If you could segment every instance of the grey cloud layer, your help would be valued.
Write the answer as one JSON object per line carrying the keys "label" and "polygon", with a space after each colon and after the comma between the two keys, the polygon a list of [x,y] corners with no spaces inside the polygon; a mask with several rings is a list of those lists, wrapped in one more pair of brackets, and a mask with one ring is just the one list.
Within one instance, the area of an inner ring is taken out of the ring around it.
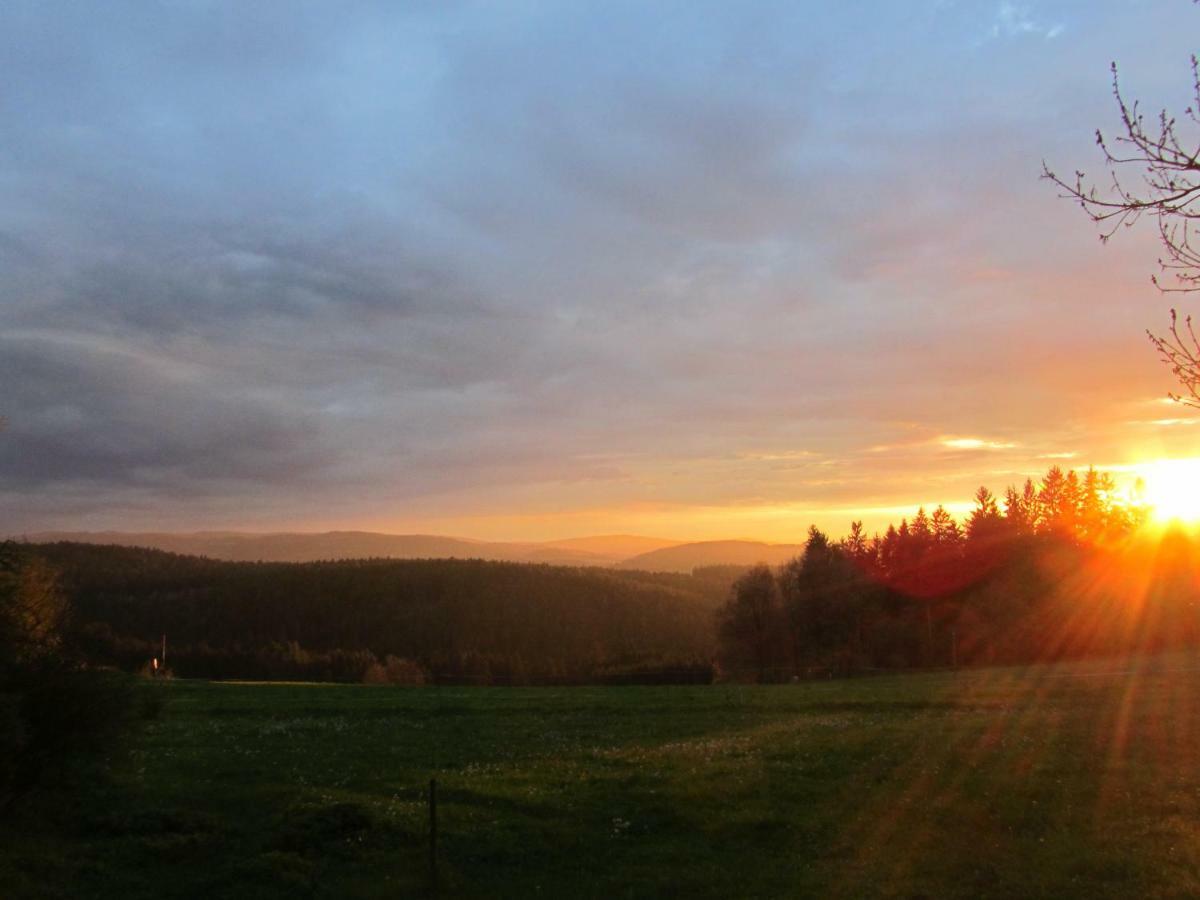
{"label": "grey cloud layer", "polygon": [[[1066,147],[1109,112],[1102,88],[1075,102],[1104,72],[1053,82],[1056,66],[1090,64],[1095,49],[1131,30],[1121,5],[1092,16],[1092,30],[1069,42],[1083,6],[1057,5],[1029,21],[1068,24],[1060,37],[993,29],[994,4],[931,4],[916,16],[890,8],[817,16],[780,5],[510,5],[122,4],[50,6],[17,2],[0,11],[0,378],[9,428],[0,441],[0,499],[27,527],[60,526],[113,509],[167,524],[230,522],[240,497],[286,517],[385,505],[505,483],[612,481],[615,498],[644,461],[703,459],[752,447],[816,446],[833,453],[876,441],[880,421],[930,417],[933,403],[968,430],[986,416],[977,403],[987,375],[944,389],[946,365],[1003,364],[1007,336],[1029,329],[1043,299],[1017,298],[1016,320],[996,322],[985,310],[1030,283],[960,286],[977,267],[1029,265],[1047,240],[1011,219],[1059,212],[1035,177],[1040,154]],[[1131,60],[1165,83],[1177,73],[1145,56]],[[1139,322],[1116,314],[1100,326],[1115,335]],[[1065,252],[1090,246],[1084,225],[1062,214],[1080,234]],[[1033,376],[1013,375],[1000,391],[1019,391]],[[1050,327],[1072,320],[1074,308],[1056,313]]]}

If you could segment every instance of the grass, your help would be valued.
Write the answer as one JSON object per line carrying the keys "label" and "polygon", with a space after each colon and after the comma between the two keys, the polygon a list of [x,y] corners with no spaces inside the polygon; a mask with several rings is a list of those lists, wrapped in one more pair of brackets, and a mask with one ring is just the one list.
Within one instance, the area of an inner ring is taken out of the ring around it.
{"label": "grass", "polygon": [[770,687],[491,689],[177,683],[166,685],[167,706],[101,780],[40,794],[0,829],[0,892],[6,897],[396,897],[428,894],[426,784],[438,778],[441,896],[745,897],[749,896],[910,897],[1200,896],[1200,660],[1176,656],[1144,661],[917,675]]}

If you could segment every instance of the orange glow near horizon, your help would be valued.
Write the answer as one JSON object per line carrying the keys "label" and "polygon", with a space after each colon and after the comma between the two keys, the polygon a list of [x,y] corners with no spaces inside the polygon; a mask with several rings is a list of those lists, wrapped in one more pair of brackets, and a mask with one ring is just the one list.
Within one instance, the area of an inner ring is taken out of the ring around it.
{"label": "orange glow near horizon", "polygon": [[[479,516],[437,523],[447,532],[464,532],[486,540],[555,540],[609,533],[650,534],[683,542],[711,540],[760,540],[772,543],[802,543],[808,526],[814,523],[836,538],[843,536],[852,520],[864,520],[869,534],[911,517],[920,506],[928,512],[940,504],[937,499],[914,499],[908,503],[874,504],[845,504],[761,503],[721,505],[695,504],[635,504],[625,507],[604,507],[577,511],[572,514]],[[1147,507],[1150,514],[1147,524],[1156,527],[1179,524],[1200,529],[1200,457],[1154,459],[1147,462],[1095,467],[1118,477],[1122,502]],[[964,499],[939,501],[962,525],[975,504]],[[1020,478],[1009,479],[1019,486]],[[1073,467],[1079,473],[1087,468]]]}
{"label": "orange glow near horizon", "polygon": [[[862,520],[868,534],[885,531],[888,525],[911,519],[920,506],[929,512],[940,504],[963,525],[973,509],[971,485],[986,484],[999,499],[1007,486],[1019,487],[1027,476],[1038,486],[1049,464],[1059,464],[1082,475],[1089,467],[1051,456],[1018,462],[1011,470],[961,478],[951,487],[939,482],[924,498],[918,482],[909,499],[896,491],[889,496],[874,496],[857,503],[849,498],[811,501],[699,502],[642,502],[585,505],[574,509],[556,508],[557,504],[533,504],[523,513],[494,512],[401,519],[386,517],[369,520],[311,522],[306,530],[375,530],[384,532],[441,534],[480,540],[546,542],[606,535],[648,535],[678,543],[721,540],[754,540],[772,543],[802,543],[810,525],[815,525],[836,539],[846,535],[853,520]],[[1149,514],[1146,524],[1154,530],[1171,525],[1183,525],[1200,530],[1200,457],[1146,457],[1144,462],[1096,463],[1095,470],[1115,476],[1117,487],[1116,503],[1145,507]],[[920,482],[921,472],[913,473],[914,481]],[[551,487],[541,499],[554,494]]]}
{"label": "orange glow near horizon", "polygon": [[1150,508],[1153,519],[1159,523],[1180,522],[1186,524],[1200,523],[1200,457],[1193,458],[1161,459],[1132,467],[1144,484],[1142,499]]}

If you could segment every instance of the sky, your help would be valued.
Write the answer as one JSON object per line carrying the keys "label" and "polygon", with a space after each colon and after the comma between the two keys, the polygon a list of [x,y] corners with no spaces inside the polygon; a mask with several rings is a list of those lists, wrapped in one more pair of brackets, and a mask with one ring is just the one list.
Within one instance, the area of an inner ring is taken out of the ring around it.
{"label": "sky", "polygon": [[1200,13],[1184,0],[1055,2],[595,3],[14,2],[0,6],[0,416],[0,530],[378,530],[526,540],[624,532],[688,539],[800,540],[811,523],[841,535],[852,518],[876,529],[926,503],[963,511],[980,483],[998,492],[1055,464],[1127,470],[1145,459],[1198,456],[1199,417],[1162,399],[1173,384],[1144,334],[1165,324],[1170,302],[1149,284],[1159,252],[1148,229],[1129,230],[1102,246],[1093,225],[1039,176],[1042,164],[1104,176],[1093,133],[1116,123],[1108,64],[1118,61],[1125,91],[1152,109],[1186,107]]}

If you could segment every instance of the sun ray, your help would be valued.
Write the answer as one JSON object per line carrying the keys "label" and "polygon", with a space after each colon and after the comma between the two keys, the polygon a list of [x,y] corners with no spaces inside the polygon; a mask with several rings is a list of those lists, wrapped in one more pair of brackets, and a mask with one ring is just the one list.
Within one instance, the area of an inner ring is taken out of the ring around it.
{"label": "sun ray", "polygon": [[1142,498],[1150,508],[1153,518],[1160,523],[1176,521],[1190,524],[1200,522],[1200,457],[1188,458],[1162,459],[1139,465],[1135,468],[1144,486]]}

